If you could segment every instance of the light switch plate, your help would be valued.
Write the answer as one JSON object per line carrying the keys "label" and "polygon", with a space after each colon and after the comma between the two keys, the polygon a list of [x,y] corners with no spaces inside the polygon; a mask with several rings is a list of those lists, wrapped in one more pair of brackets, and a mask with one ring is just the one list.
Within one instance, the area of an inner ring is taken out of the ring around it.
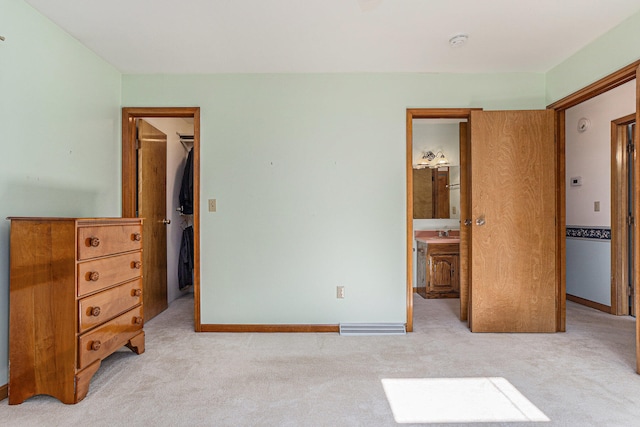
{"label": "light switch plate", "polygon": [[208,202],[208,208],[209,212],[216,212],[216,199],[209,199]]}

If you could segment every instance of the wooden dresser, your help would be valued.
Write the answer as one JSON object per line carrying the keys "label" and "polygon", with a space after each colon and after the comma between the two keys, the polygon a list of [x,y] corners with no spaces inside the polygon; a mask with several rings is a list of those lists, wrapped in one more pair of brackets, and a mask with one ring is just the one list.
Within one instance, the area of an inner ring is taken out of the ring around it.
{"label": "wooden dresser", "polygon": [[50,395],[67,404],[77,403],[86,396],[91,378],[98,369],[102,360],[125,345],[138,354],[144,353],[142,290],[142,220],[117,218],[22,218],[12,217],[10,237],[10,293],[9,358],[9,404],[18,404],[32,396],[40,394]]}

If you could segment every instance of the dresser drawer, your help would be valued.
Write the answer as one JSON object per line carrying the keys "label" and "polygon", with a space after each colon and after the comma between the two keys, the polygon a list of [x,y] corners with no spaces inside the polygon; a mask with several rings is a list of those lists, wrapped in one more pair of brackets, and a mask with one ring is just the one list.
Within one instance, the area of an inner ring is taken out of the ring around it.
{"label": "dresser drawer", "polygon": [[137,279],[88,297],[82,299],[78,302],[80,319],[79,326],[79,332],[83,332],[104,322],[137,305],[142,302],[142,279]]}
{"label": "dresser drawer", "polygon": [[143,328],[142,307],[139,306],[82,335],[78,339],[78,347],[79,351],[78,364],[78,369],[83,369],[95,361],[106,357],[124,345]]}
{"label": "dresser drawer", "polygon": [[78,272],[77,277],[78,283],[77,290],[77,295],[81,296],[101,290],[126,281],[141,277],[142,269],[142,263],[141,252],[134,252],[116,256],[78,263],[77,270]]}
{"label": "dresser drawer", "polygon": [[142,225],[109,225],[111,226],[78,227],[78,260],[82,260],[141,249],[142,247]]}

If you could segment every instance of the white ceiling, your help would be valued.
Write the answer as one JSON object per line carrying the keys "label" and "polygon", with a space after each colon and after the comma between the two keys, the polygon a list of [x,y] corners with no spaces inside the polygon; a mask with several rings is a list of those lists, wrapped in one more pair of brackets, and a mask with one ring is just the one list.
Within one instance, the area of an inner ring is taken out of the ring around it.
{"label": "white ceiling", "polygon": [[[384,72],[545,72],[640,9],[640,0],[25,0],[123,73]],[[468,44],[452,49],[447,40],[459,33],[468,33]]]}

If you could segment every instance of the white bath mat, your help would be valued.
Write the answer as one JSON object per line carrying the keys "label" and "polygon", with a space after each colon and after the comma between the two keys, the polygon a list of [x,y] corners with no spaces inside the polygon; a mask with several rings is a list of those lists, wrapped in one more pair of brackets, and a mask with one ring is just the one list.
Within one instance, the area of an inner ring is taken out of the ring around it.
{"label": "white bath mat", "polygon": [[423,379],[382,379],[382,383],[396,422],[401,423],[462,423],[485,422],[545,422],[551,420],[504,378],[494,378],[445,378]]}

